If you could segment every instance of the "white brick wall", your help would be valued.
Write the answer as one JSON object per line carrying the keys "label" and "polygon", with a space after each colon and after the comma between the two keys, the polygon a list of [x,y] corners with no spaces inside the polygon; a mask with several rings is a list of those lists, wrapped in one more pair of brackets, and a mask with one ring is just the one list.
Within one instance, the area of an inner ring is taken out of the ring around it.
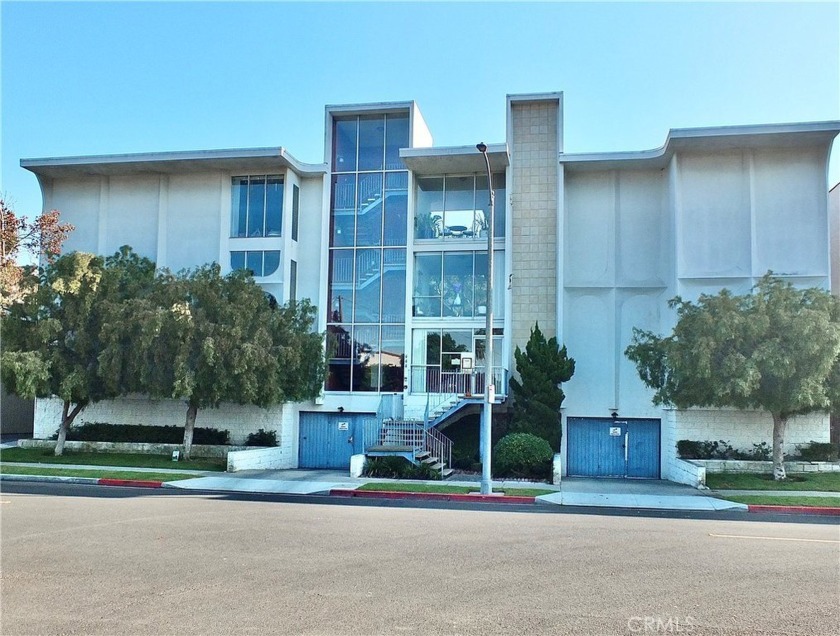
{"label": "white brick wall", "polygon": [[233,472],[243,470],[257,470],[280,469],[290,468],[287,449],[281,446],[270,448],[258,448],[243,450],[229,452],[227,456],[227,472]]}
{"label": "white brick wall", "polygon": [[706,481],[706,467],[690,461],[685,461],[674,457],[670,459],[668,466],[669,468],[669,479],[677,483],[687,484],[696,488],[701,487],[705,487]]}
{"label": "white brick wall", "polygon": [[[277,432],[279,448],[284,450],[283,468],[293,468],[297,466],[297,405],[287,404],[264,409],[253,406],[223,404],[217,409],[209,408],[198,411],[196,426],[230,431],[230,442],[235,445],[244,443],[248,434],[261,429]],[[153,400],[138,396],[93,404],[84,409],[75,420],[76,426],[88,422],[101,422],[113,424],[139,425],[184,426],[186,415],[186,403],[174,400]],[[57,399],[40,399],[36,401],[34,431],[34,438],[48,438],[56,432],[60,424],[62,402]]]}
{"label": "white brick wall", "polygon": [[[772,434],[773,426],[772,417],[767,413],[762,412],[707,409],[694,409],[683,411],[673,411],[673,438],[671,444],[683,439],[706,441],[726,440],[733,448],[751,451],[753,444],[763,442],[772,445]],[[806,444],[812,441],[829,442],[829,418],[827,414],[815,413],[791,418],[788,422],[784,447],[786,454],[794,453],[796,445]]]}
{"label": "white brick wall", "polygon": [[[727,441],[733,448],[750,451],[755,443],[765,442],[772,447],[772,418],[768,413],[711,409],[693,409],[685,411],[671,410],[663,412],[662,443],[662,475],[664,479],[697,486],[692,481],[700,479],[699,472],[687,468],[686,463],[677,457],[676,442],[683,439],[702,441]],[[793,453],[797,445],[806,444],[812,441],[829,442],[829,415],[817,413],[789,419],[785,440],[785,454]],[[706,468],[702,477],[704,484]]]}

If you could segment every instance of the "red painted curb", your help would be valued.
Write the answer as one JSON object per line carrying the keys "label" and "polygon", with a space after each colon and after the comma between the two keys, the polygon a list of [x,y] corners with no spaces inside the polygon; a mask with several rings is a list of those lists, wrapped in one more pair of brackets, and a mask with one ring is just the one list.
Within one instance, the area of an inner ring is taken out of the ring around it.
{"label": "red painted curb", "polygon": [[412,492],[400,491],[367,491],[344,489],[331,489],[329,495],[334,496],[366,498],[407,499],[442,501],[454,501],[488,503],[521,504],[535,504],[535,497],[470,494]]}
{"label": "red painted curb", "polygon": [[158,481],[134,480],[105,478],[101,478],[96,482],[100,485],[115,486],[145,487],[147,488],[161,488],[164,482]]}
{"label": "red painted curb", "polygon": [[832,516],[840,516],[840,507],[819,507],[797,506],[767,505],[751,505],[748,505],[748,512],[769,512],[799,514],[825,515]]}

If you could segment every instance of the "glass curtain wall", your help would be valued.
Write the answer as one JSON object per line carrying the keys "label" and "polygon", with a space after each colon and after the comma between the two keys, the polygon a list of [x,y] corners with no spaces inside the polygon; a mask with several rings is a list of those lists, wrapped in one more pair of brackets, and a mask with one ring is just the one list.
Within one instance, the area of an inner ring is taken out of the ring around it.
{"label": "glass curtain wall", "polygon": [[[489,220],[489,194],[486,175],[467,175],[463,176],[447,175],[438,177],[426,177],[417,179],[417,191],[415,221],[415,239],[451,240],[456,239],[486,239]],[[506,196],[505,173],[494,173],[493,180],[496,194],[494,216],[494,237],[500,238],[505,236]]]}
{"label": "glass curtain wall", "polygon": [[326,387],[327,391],[382,392],[402,391],[404,383],[404,344],[405,322],[408,174],[399,157],[399,149],[409,146],[409,116],[405,113],[336,118],[333,123],[332,188],[330,226],[328,342],[330,358]]}
{"label": "glass curtain wall", "polygon": [[[476,318],[486,316],[487,283],[487,253],[479,251],[449,251],[445,252],[422,252],[415,255],[413,294],[413,316],[427,318],[447,317]],[[504,252],[496,249],[494,275],[494,317],[500,319],[504,317]]]}

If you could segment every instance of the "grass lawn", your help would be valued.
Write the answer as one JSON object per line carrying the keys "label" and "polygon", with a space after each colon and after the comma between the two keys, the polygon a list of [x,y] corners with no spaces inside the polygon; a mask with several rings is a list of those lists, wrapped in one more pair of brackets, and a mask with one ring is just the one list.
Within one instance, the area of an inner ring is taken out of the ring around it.
{"label": "grass lawn", "polygon": [[805,506],[816,507],[840,507],[840,498],[832,497],[784,496],[758,495],[731,495],[723,498],[727,500],[746,504],[769,505]]}
{"label": "grass lawn", "polygon": [[[391,483],[371,482],[360,486],[357,490],[375,491],[408,492],[454,494],[467,494],[480,492],[478,486],[462,486],[429,484]],[[557,492],[553,490],[535,488],[509,488],[502,491],[494,489],[494,492],[503,492],[507,496],[521,496],[532,497]]]}
{"label": "grass lawn", "polygon": [[226,463],[225,459],[207,458],[200,458],[189,461],[173,462],[170,455],[131,454],[127,453],[98,453],[65,451],[63,455],[59,457],[54,456],[52,449],[38,449],[9,448],[0,450],[0,463],[15,462],[53,464],[69,464],[103,466],[120,466],[154,468],[179,469],[214,471],[226,471]]}
{"label": "grass lawn", "polygon": [[196,475],[179,473],[132,472],[128,471],[74,469],[64,468],[16,466],[12,464],[0,465],[0,474],[78,477],[108,478],[117,479],[128,479],[150,481],[173,481],[198,477]]}
{"label": "grass lawn", "polygon": [[774,481],[771,474],[731,473],[707,473],[706,484],[711,490],[771,490],[840,492],[840,473],[808,473],[788,474],[788,479],[784,481]]}

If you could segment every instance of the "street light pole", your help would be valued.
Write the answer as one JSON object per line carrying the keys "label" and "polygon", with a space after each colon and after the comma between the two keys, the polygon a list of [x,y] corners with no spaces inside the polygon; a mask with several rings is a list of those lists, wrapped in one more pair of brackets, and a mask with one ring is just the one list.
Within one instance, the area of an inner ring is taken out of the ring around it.
{"label": "street light pole", "polygon": [[485,373],[484,404],[481,425],[481,447],[480,451],[482,465],[481,494],[492,494],[491,459],[492,409],[495,394],[493,361],[494,359],[493,334],[493,321],[494,237],[495,194],[493,186],[491,169],[486,145],[482,142],[475,147],[482,153],[486,165],[490,203],[489,220],[487,224],[487,258],[488,262],[487,279],[486,319],[485,340]]}

